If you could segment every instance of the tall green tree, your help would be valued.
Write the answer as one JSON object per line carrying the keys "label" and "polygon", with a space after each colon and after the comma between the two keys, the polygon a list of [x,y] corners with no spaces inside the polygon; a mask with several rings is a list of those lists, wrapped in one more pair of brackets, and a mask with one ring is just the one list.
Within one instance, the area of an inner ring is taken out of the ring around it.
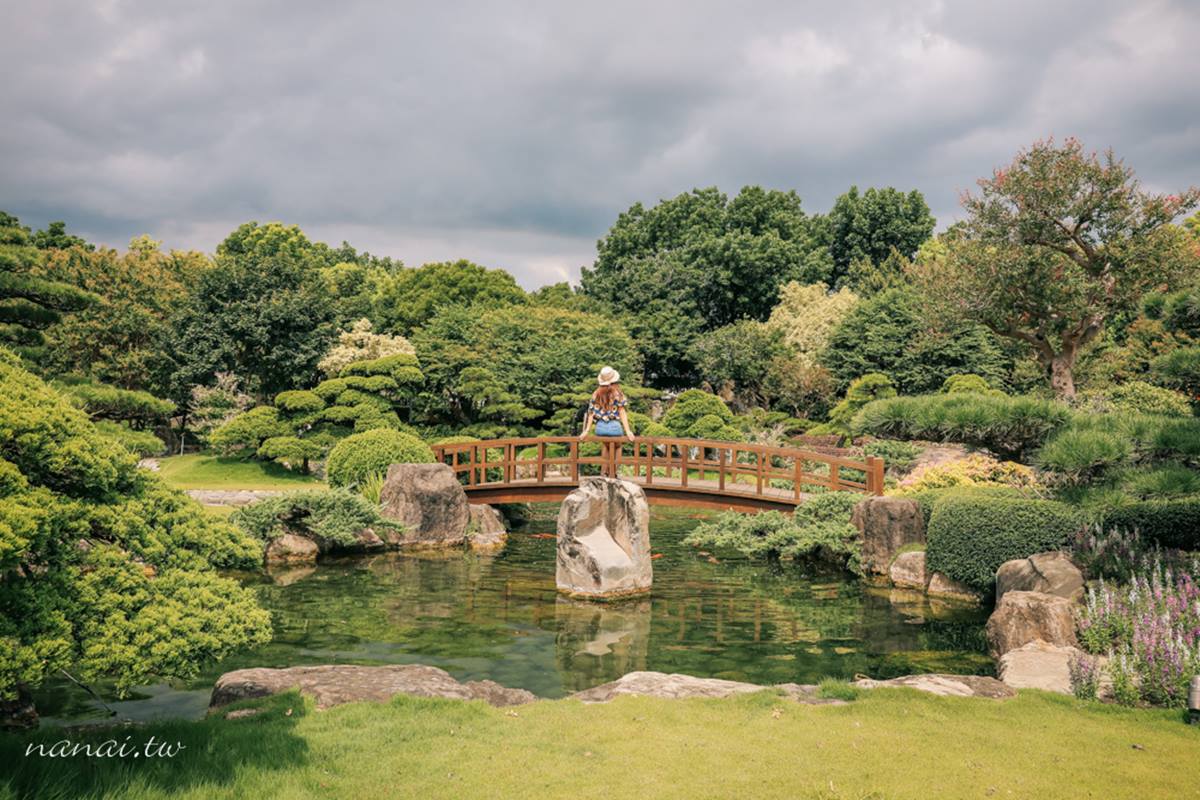
{"label": "tall green tree", "polygon": [[328,350],[336,334],[334,303],[320,272],[324,262],[319,252],[297,226],[271,222],[263,226],[253,222],[240,226],[218,248],[214,267],[201,276],[195,294],[174,321],[168,344],[175,366],[172,378],[173,398],[186,403],[192,386],[210,384],[218,372],[233,372],[245,380],[247,390],[263,401],[281,391],[309,384],[316,378],[318,363]]}
{"label": "tall green tree", "polygon": [[0,211],[0,344],[10,346],[32,364],[45,363],[44,331],[59,321],[64,313],[82,310],[97,300],[95,296],[68,283],[48,279],[38,273],[46,254],[32,244],[29,232],[14,216]]}
{"label": "tall green tree", "polygon": [[[922,194],[916,190],[905,193],[892,188],[869,188],[861,194],[855,185],[837,199],[827,218],[830,239],[829,246],[835,270],[828,283],[836,287],[846,285],[852,263],[861,262],[877,266],[886,263],[894,248],[903,258],[911,259],[922,243],[932,235],[935,221]],[[864,282],[864,265],[860,263],[855,284]]]}
{"label": "tall green tree", "polygon": [[1161,285],[1180,285],[1195,277],[1198,266],[1194,247],[1185,231],[1168,223],[1200,203],[1200,191],[1194,188],[1174,195],[1148,193],[1141,188],[1132,170],[1108,151],[1103,156],[1085,152],[1081,143],[1071,138],[1059,145],[1051,140],[1036,143],[990,177],[979,181],[980,192],[963,199],[968,217],[961,235],[948,242],[946,257],[919,262],[915,274],[935,309],[984,324],[998,334],[1027,344],[1045,370],[1055,395],[1071,399],[1075,393],[1074,369],[1081,350],[1098,337],[1115,314],[1134,311],[1144,294]]}
{"label": "tall green tree", "polygon": [[213,265],[202,253],[174,251],[163,253],[158,242],[145,235],[133,239],[126,254],[106,247],[91,251],[75,248],[49,253],[37,271],[40,276],[73,285],[93,293],[99,300],[47,329],[47,368],[53,372],[82,375],[126,389],[169,393],[170,362],[162,346],[168,335],[171,316],[187,302],[201,275]]}
{"label": "tall green tree", "polygon": [[448,306],[472,306],[493,308],[525,301],[526,295],[509,273],[501,269],[490,269],[465,260],[430,263],[417,268],[397,271],[381,283],[376,293],[373,320],[379,330],[407,336],[426,323],[442,308]]}
{"label": "tall green tree", "polygon": [[485,436],[511,432],[535,432],[566,402],[563,398],[574,395],[581,384],[590,381],[594,388],[595,373],[606,363],[621,371],[627,384],[637,385],[641,369],[635,345],[621,323],[608,317],[553,307],[512,306],[493,309],[477,309],[454,306],[445,308],[412,337],[426,380],[415,410],[427,423]]}
{"label": "tall green tree", "polygon": [[658,386],[682,385],[696,380],[696,371],[691,349],[700,334],[745,319],[764,320],[779,297],[780,285],[792,280],[811,282],[826,279],[831,268],[827,251],[794,193],[748,186],[731,200],[715,188],[693,190],[648,209],[639,203],[622,213],[598,247],[597,260],[582,276],[582,290],[622,314],[642,350],[648,379]]}
{"label": "tall green tree", "polygon": [[887,376],[903,395],[936,392],[948,375],[973,373],[1002,384],[1011,364],[993,334],[982,326],[968,322],[955,322],[946,327],[931,326],[926,314],[924,300],[910,289],[890,289],[854,305],[830,336],[818,360],[834,375],[838,392],[846,391],[854,380],[869,373],[880,373]]}

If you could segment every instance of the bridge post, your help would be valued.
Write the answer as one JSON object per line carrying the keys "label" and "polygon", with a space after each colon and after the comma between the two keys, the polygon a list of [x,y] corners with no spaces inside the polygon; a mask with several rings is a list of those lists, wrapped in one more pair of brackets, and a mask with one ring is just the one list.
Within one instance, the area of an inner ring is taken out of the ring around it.
{"label": "bridge post", "polygon": [[879,496],[884,495],[884,462],[882,458],[875,456],[866,456],[867,470],[867,477],[866,481],[868,494]]}

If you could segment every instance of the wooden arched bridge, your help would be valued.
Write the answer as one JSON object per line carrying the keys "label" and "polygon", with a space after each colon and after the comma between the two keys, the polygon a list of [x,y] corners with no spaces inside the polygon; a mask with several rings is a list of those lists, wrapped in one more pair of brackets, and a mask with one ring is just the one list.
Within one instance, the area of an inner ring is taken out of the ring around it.
{"label": "wooden arched bridge", "polygon": [[651,503],[749,511],[795,509],[814,488],[881,495],[884,487],[884,462],[878,456],[857,460],[794,448],[681,438],[613,438],[543,437],[442,444],[433,446],[436,459],[452,467],[472,503],[512,503],[562,500],[587,475],[617,476],[640,484]]}

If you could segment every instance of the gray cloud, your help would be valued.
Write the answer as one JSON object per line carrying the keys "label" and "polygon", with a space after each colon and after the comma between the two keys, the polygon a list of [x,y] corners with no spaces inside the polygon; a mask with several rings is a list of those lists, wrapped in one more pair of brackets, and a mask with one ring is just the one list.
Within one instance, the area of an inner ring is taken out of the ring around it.
{"label": "gray cloud", "polygon": [[651,202],[697,186],[718,185],[731,194],[749,182],[797,190],[810,211],[824,211],[851,183],[921,189],[943,224],[955,218],[958,194],[1037,137],[1075,135],[1094,148],[1114,147],[1151,187],[1173,189],[1200,182],[1199,8],[1188,0],[1149,2],[1018,0],[1006,3],[923,0],[826,3],[618,2],[591,9],[560,3],[387,4],[360,2],[17,2],[0,0],[0,69],[8,78],[0,84],[0,206],[37,225],[59,218],[95,240],[118,246],[145,231],[173,246],[211,250],[234,226],[248,219],[295,221],[316,238],[354,245],[413,263],[459,257],[508,268],[527,286],[575,277],[616,215],[635,201]]}

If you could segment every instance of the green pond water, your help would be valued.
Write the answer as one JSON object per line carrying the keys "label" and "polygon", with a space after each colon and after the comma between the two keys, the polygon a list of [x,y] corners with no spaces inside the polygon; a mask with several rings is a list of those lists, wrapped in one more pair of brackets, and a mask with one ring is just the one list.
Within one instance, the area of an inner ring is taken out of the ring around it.
{"label": "green pond water", "polygon": [[[273,614],[275,634],[271,643],[209,665],[193,680],[142,687],[126,700],[114,700],[107,686],[97,687],[120,718],[201,717],[214,681],[224,671],[253,666],[276,667],[331,663],[381,664],[418,663],[442,667],[460,680],[489,679],[551,699],[603,683],[635,670],[656,670],[769,684],[785,682],[815,683],[824,677],[851,678],[857,674],[883,678],[915,672],[992,673],[983,633],[986,611],[969,606],[931,602],[920,594],[873,587],[842,573],[811,573],[789,563],[773,570],[764,564],[705,556],[680,542],[703,515],[679,510],[653,509],[651,527],[655,587],[650,597],[611,605],[573,601],[557,596],[554,580],[554,507],[536,507],[537,516],[513,531],[503,552],[492,556],[457,552],[438,556],[379,555],[324,561],[317,567],[243,577]],[[107,719],[105,712],[82,690],[64,681],[47,683],[34,697],[45,723]]]}

